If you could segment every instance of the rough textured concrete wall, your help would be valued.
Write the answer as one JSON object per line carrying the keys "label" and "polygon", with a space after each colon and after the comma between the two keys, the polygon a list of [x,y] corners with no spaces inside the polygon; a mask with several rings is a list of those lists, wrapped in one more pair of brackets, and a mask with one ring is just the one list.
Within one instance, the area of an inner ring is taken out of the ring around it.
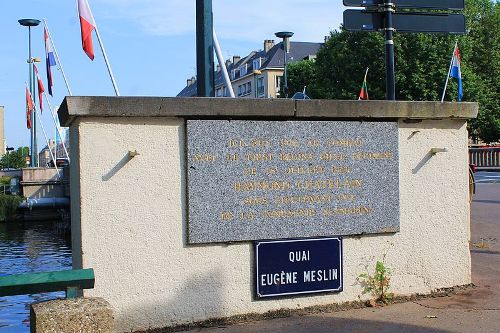
{"label": "rough textured concrete wall", "polygon": [[59,168],[59,176],[55,168],[27,168],[21,170],[21,178],[22,192],[23,196],[31,199],[48,198],[64,197],[64,186],[60,181],[63,177],[63,170]]}
{"label": "rough textured concrete wall", "polygon": [[[72,144],[72,148],[70,152],[70,159],[73,161],[70,166],[70,188],[71,194],[70,198],[71,202],[71,214],[72,258],[72,265],[74,269],[79,269],[83,268],[82,261],[82,240],[81,215],[82,217],[81,208],[81,195],[80,186],[81,182],[80,175],[80,168],[81,164],[88,165],[93,165],[93,161],[89,160],[84,163],[80,160],[80,153],[79,124],[77,121],[70,129],[69,133],[70,135],[70,141]],[[89,219],[90,223],[95,221]]]}
{"label": "rough textured concrete wall", "polygon": [[[73,205],[81,205],[81,214],[73,214],[73,227],[81,227],[82,266],[95,268],[96,289],[85,291],[86,295],[102,297],[110,302],[115,310],[118,332],[171,325],[223,316],[357,300],[363,289],[355,282],[358,275],[368,269],[372,271],[377,260],[385,259],[393,274],[391,289],[398,294],[426,293],[438,288],[470,283],[469,228],[469,210],[467,192],[467,134],[465,120],[436,120],[413,124],[399,123],[401,233],[364,237],[348,237],[344,239],[344,289],[343,293],[260,301],[253,300],[253,256],[251,243],[224,245],[186,246],[186,216],[185,133],[183,120],[164,118],[90,118],[72,125],[72,141],[78,133],[78,152],[72,149],[72,181],[78,169],[80,176],[80,186],[73,188]],[[430,155],[430,149],[447,147],[449,152]],[[140,155],[129,159],[128,150],[136,150]],[[77,255],[80,240],[76,238],[73,249]]]}

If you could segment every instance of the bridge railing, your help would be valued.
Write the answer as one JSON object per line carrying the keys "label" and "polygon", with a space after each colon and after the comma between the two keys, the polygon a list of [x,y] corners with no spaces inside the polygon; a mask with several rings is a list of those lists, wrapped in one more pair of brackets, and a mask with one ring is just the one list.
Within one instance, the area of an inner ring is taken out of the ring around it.
{"label": "bridge railing", "polygon": [[500,147],[488,147],[486,148],[469,148],[469,163],[476,165],[477,168],[500,168]]}
{"label": "bridge railing", "polygon": [[0,276],[0,297],[17,295],[30,294],[59,291],[66,291],[66,298],[77,298],[80,289],[90,289],[94,288],[95,279],[93,269],[81,269],[79,270],[72,270],[49,272],[21,274],[16,275]]}

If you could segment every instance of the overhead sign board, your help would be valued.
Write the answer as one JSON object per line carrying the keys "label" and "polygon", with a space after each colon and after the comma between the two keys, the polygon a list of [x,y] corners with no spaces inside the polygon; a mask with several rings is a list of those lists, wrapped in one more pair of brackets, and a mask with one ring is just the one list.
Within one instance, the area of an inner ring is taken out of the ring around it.
{"label": "overhead sign board", "polygon": [[319,238],[313,239],[266,241],[255,242],[256,274],[256,292],[258,298],[292,295],[313,293],[342,291],[343,285],[342,254],[342,238]]}
{"label": "overhead sign board", "polygon": [[[396,8],[416,8],[435,9],[464,10],[464,0],[392,0],[390,2],[395,4]],[[380,0],[344,0],[343,2],[345,6],[356,7],[364,7],[377,6],[384,3],[390,1]]]}
{"label": "overhead sign board", "polygon": [[[466,32],[465,27],[465,17],[461,14],[431,14],[409,13],[393,13],[393,28],[398,32],[442,33],[455,34],[463,34]],[[344,27],[349,31],[377,31],[384,28],[384,17],[381,13],[362,10],[346,10],[344,13]]]}

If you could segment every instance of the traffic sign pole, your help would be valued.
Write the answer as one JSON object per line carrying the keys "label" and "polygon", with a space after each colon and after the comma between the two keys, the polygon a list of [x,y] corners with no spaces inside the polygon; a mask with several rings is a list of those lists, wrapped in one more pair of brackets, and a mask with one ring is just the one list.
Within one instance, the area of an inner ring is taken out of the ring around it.
{"label": "traffic sign pole", "polygon": [[382,8],[385,13],[385,40],[386,62],[386,100],[395,100],[395,63],[393,33],[394,31],[392,15],[395,10],[395,7],[393,3],[384,3]]}
{"label": "traffic sign pole", "polygon": [[215,97],[214,70],[214,58],[213,35],[213,25],[212,0],[196,0],[196,32],[197,66],[197,97]]}
{"label": "traffic sign pole", "polygon": [[465,34],[465,18],[463,14],[445,13],[420,13],[412,11],[404,11],[400,13],[396,13],[396,7],[407,8],[413,9],[418,8],[460,10],[464,9],[464,0],[343,0],[344,6],[365,7],[365,10],[348,10],[344,11],[344,26],[347,31],[384,31],[385,35],[386,89],[386,100],[395,100],[395,70],[393,34],[396,29],[400,32],[447,33],[450,34]]}

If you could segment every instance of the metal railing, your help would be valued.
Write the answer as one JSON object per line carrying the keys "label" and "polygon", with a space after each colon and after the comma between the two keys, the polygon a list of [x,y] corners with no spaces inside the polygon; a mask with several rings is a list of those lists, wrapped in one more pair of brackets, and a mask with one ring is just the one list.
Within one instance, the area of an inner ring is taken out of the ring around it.
{"label": "metal railing", "polygon": [[66,291],[66,298],[77,298],[81,289],[94,289],[95,279],[94,272],[92,268],[88,269],[71,270],[50,272],[34,273],[0,276],[0,297],[7,296],[30,294],[59,291]]}
{"label": "metal railing", "polygon": [[500,168],[500,147],[485,147],[483,148],[469,148],[469,163],[476,165],[477,168]]}

